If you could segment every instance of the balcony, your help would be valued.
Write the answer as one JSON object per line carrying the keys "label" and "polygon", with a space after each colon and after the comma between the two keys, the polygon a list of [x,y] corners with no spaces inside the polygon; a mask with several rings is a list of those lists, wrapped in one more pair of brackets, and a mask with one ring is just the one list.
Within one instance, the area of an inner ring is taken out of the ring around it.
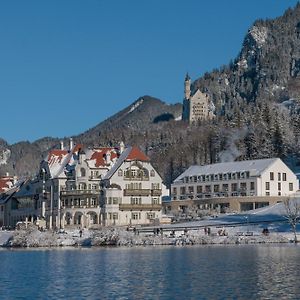
{"label": "balcony", "polygon": [[133,210],[142,210],[146,211],[155,210],[161,210],[162,207],[161,204],[120,204],[119,207],[120,210],[130,211]]}
{"label": "balcony", "polygon": [[124,189],[124,196],[149,196],[150,194],[150,189]]}
{"label": "balcony", "polygon": [[98,195],[100,194],[100,190],[99,189],[83,190],[73,189],[75,190],[62,190],[61,192],[61,196],[67,196],[84,195]]}
{"label": "balcony", "polygon": [[126,176],[126,174],[123,178],[125,179],[123,180],[130,181],[149,181],[149,177],[145,176]]}
{"label": "balcony", "polygon": [[151,192],[151,196],[161,196],[162,194],[162,190],[160,189],[152,189]]}

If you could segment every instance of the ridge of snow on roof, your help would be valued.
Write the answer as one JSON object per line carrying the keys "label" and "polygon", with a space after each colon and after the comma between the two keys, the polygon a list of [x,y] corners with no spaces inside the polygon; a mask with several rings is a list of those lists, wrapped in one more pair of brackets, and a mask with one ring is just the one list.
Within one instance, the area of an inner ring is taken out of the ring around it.
{"label": "ridge of snow on roof", "polygon": [[119,158],[113,166],[107,173],[104,177],[103,179],[109,179],[116,171],[121,166],[124,161],[132,161],[136,160],[143,161],[147,161],[151,160],[137,147],[135,146],[131,146],[127,148],[121,153],[121,154]]}
{"label": "ridge of snow on roof", "polygon": [[74,153],[78,152],[82,147],[82,144],[78,144],[73,147],[71,151],[64,150],[58,149],[54,149],[49,152],[47,160],[48,161],[49,169],[51,173],[51,177],[53,178],[57,177],[63,172],[64,168],[68,163],[72,163],[72,158]]}
{"label": "ridge of snow on roof", "polygon": [[183,178],[188,176],[192,176],[207,175],[212,174],[223,173],[243,171],[252,171],[256,175],[258,175],[277,160],[280,158],[271,158],[269,159],[263,159],[251,160],[232,162],[219,163],[208,165],[201,166],[197,165],[190,166],[187,170],[174,180],[174,182],[178,182]]}
{"label": "ridge of snow on roof", "polygon": [[106,174],[103,179],[109,179],[116,171],[122,164],[126,159],[126,158],[129,154],[132,148],[133,147],[128,147],[122,152],[120,156],[117,160],[115,164],[113,166]]}

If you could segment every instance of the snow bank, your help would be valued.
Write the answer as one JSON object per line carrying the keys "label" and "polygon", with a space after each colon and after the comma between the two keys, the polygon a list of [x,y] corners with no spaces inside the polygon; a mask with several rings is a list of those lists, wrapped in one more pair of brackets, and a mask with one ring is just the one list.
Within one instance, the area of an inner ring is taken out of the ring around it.
{"label": "snow bank", "polygon": [[226,244],[243,244],[266,243],[284,243],[289,242],[288,238],[279,234],[271,234],[268,236],[261,235],[247,236],[227,235],[229,236],[220,236],[216,234],[210,235],[204,235],[202,230],[195,230],[179,236],[172,237],[168,234],[161,235],[147,234],[129,231],[122,228],[106,228],[94,230],[84,230],[81,237],[78,230],[61,233],[57,233],[50,231],[41,232],[34,228],[27,228],[29,229],[15,231],[8,241],[1,246],[8,247],[50,247],[73,246],[136,246],[159,245],[172,245],[176,246],[187,245]]}

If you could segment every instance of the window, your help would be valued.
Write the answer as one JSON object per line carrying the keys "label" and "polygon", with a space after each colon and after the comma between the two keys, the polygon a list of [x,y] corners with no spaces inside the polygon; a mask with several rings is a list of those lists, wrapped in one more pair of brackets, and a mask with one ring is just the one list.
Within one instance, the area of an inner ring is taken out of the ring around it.
{"label": "window", "polygon": [[283,181],[284,181],[288,180],[286,179],[287,177],[286,178],[286,173],[283,173]]}
{"label": "window", "polygon": [[194,193],[194,187],[193,186],[189,186],[188,189],[189,193]]}
{"label": "window", "polygon": [[177,194],[177,188],[175,187],[173,187],[173,194]]}
{"label": "window", "polygon": [[152,183],[152,189],[154,190],[158,190],[160,187],[159,183]]}
{"label": "window", "polygon": [[85,170],[86,169],[82,168],[81,167],[80,172],[81,177],[85,177]]}
{"label": "window", "polygon": [[266,190],[270,190],[270,182],[266,182],[265,184]]}
{"label": "window", "polygon": [[250,190],[254,190],[255,188],[255,182],[250,182]]}
{"label": "window", "polygon": [[118,171],[118,176],[123,176],[123,172],[120,168]]}
{"label": "window", "polygon": [[153,177],[155,176],[155,171],[152,169],[150,172],[150,176]]}
{"label": "window", "polygon": [[117,202],[119,202],[117,197],[113,197],[113,204],[115,205],[119,203]]}
{"label": "window", "polygon": [[273,181],[274,179],[274,172],[270,172],[270,180]]}
{"label": "window", "polygon": [[270,192],[266,192],[266,196],[270,196]]}
{"label": "window", "polygon": [[180,187],[180,194],[183,195],[186,193],[186,188],[184,187]]}
{"label": "window", "polygon": [[241,182],[240,184],[240,188],[242,191],[246,191],[247,187],[247,183],[245,182]]}
{"label": "window", "polygon": [[222,191],[224,192],[228,192],[228,184],[223,184],[222,187]]}
{"label": "window", "polygon": [[281,181],[281,173],[278,173],[278,181]]}
{"label": "window", "polygon": [[289,183],[289,191],[293,191],[293,183]]}
{"label": "window", "polygon": [[197,186],[197,193],[202,193],[202,186]]}
{"label": "window", "polygon": [[131,203],[132,205],[136,205],[141,204],[141,197],[131,197]]}
{"label": "window", "polygon": [[205,191],[206,193],[210,193],[211,191],[211,186],[210,185],[206,185],[205,187]]}
{"label": "window", "polygon": [[152,204],[156,204],[154,205],[160,204],[159,201],[160,203],[159,198],[160,197],[152,197]]}
{"label": "window", "polygon": [[232,183],[231,186],[231,191],[237,191],[237,183]]}
{"label": "window", "polygon": [[197,182],[197,176],[193,176],[193,181],[196,182]]}
{"label": "window", "polygon": [[119,219],[118,218],[118,213],[113,213],[112,215],[112,219],[115,220]]}
{"label": "window", "polygon": [[219,192],[219,185],[214,185],[214,192]]}
{"label": "window", "polygon": [[278,190],[281,191],[281,183],[279,181],[278,186]]}
{"label": "window", "polygon": [[155,213],[147,213],[147,219],[151,219],[149,220],[154,219],[155,219]]}
{"label": "window", "polygon": [[141,213],[133,213],[132,212],[131,217],[133,220],[137,220],[141,218]]}

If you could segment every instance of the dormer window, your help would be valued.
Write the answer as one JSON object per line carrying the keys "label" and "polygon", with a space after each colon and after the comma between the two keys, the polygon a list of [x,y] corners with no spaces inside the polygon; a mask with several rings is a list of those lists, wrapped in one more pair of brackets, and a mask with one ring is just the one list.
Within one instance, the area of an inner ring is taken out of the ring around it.
{"label": "dormer window", "polygon": [[152,169],[150,173],[151,178],[152,177],[155,177],[155,171]]}
{"label": "dormer window", "polygon": [[123,173],[122,169],[119,169],[118,172],[118,176],[122,176],[123,174]]}

